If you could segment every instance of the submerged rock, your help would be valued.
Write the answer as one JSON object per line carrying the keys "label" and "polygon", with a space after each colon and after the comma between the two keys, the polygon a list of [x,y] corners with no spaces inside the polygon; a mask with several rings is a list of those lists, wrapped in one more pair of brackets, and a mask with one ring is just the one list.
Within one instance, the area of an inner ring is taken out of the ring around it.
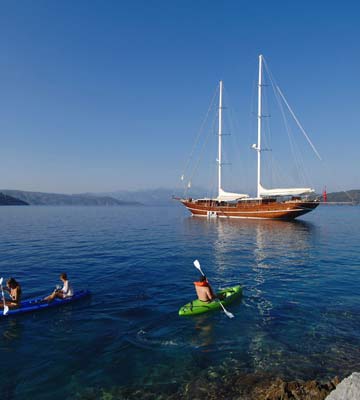
{"label": "submerged rock", "polygon": [[360,399],[360,373],[354,372],[348,377],[341,381],[337,387],[325,400],[356,400]]}
{"label": "submerged rock", "polygon": [[[213,376],[210,380],[205,376],[199,377],[182,386],[162,388],[158,387],[137,388],[125,387],[119,387],[108,390],[101,389],[87,392],[75,398],[85,400],[136,400],[140,399],[145,400],[325,400],[330,392],[335,389],[338,382],[338,378],[325,382],[319,382],[314,380],[306,381],[293,381],[287,382],[280,378],[271,378],[262,374],[256,373],[251,374],[239,373],[229,376],[224,376],[217,379]],[[347,400],[351,398],[337,397],[332,400]],[[357,396],[351,400],[359,399]]]}
{"label": "submerged rock", "polygon": [[329,393],[334,390],[338,382],[338,378],[334,378],[333,380],[325,382],[319,382],[315,380],[305,381],[294,381],[286,382],[281,379],[277,378],[270,386],[258,387],[253,391],[251,399],[264,400],[324,400]]}

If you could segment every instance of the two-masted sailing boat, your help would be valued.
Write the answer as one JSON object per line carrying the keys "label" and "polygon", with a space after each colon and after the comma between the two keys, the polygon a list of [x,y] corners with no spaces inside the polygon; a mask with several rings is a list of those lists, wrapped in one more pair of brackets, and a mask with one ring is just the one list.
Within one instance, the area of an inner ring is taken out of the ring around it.
{"label": "two-masted sailing boat", "polygon": [[258,132],[257,143],[251,147],[257,152],[257,197],[253,198],[246,194],[233,193],[223,190],[222,185],[222,111],[223,107],[222,100],[222,81],[220,81],[219,96],[218,127],[218,156],[217,160],[218,168],[218,195],[216,198],[194,199],[190,198],[184,199],[178,199],[194,216],[228,218],[274,219],[291,220],[309,212],[313,210],[319,205],[318,201],[310,200],[305,197],[315,192],[310,188],[295,188],[267,189],[262,186],[261,181],[261,154],[263,150],[261,145],[262,121],[262,82],[263,56],[259,55],[259,62],[258,93]]}

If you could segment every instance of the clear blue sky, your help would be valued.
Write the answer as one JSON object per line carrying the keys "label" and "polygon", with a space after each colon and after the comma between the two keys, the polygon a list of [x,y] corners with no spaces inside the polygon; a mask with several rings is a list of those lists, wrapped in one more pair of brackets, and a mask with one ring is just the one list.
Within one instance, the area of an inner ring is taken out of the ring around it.
{"label": "clear blue sky", "polygon": [[[0,188],[75,193],[90,191],[96,192],[130,189],[179,186],[179,177],[219,79],[223,79],[241,128],[236,134],[249,146],[255,142],[255,131],[249,132],[251,113],[251,100],[259,53],[264,54],[278,82],[322,156],[324,161],[319,163],[309,149],[311,184],[319,190],[326,184],[329,191],[360,188],[360,135],[359,122],[360,90],[360,7],[356,1],[337,2],[321,1],[193,1],[39,1],[1,1],[0,21]],[[255,160],[255,154],[249,153],[249,159]],[[241,181],[234,185],[241,189]]]}

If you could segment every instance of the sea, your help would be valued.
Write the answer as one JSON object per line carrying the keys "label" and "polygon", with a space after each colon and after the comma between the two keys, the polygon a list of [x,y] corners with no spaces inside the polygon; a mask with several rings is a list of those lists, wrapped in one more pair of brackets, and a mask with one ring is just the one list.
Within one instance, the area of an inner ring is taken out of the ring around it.
{"label": "sea", "polygon": [[[344,377],[360,368],[360,206],[320,206],[314,211],[292,222],[279,221],[206,219],[191,217],[181,205],[159,207],[55,207],[37,206],[0,208],[0,277],[15,277],[21,284],[24,298],[47,295],[59,284],[59,273],[66,272],[75,290],[90,289],[91,297],[63,307],[30,314],[0,318],[0,392],[3,399],[51,399],[59,396],[63,399],[89,399],[115,390],[172,392],[200,376],[210,368],[224,375],[235,370],[245,374],[269,374],[287,379],[327,379],[335,376]],[[230,320],[221,310],[194,317],[178,317],[179,308],[195,297],[194,284],[200,275],[193,265],[196,258],[215,290],[239,284],[243,286],[243,297],[227,308],[236,317]]]}

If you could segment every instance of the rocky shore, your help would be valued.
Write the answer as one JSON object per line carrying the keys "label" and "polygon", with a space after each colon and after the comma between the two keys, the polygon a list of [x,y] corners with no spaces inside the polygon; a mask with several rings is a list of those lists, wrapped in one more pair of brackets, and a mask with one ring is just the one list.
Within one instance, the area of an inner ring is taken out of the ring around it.
{"label": "rocky shore", "polygon": [[233,374],[222,376],[214,369],[210,368],[205,374],[183,385],[171,384],[164,386],[157,386],[140,388],[120,387],[116,387],[109,389],[93,388],[77,394],[76,399],[83,400],[133,400],[137,399],[148,400],[264,400],[325,400],[329,393],[335,389],[339,382],[338,377],[322,382],[315,380],[304,381],[300,380],[286,381],[278,377],[272,377],[268,375],[259,373],[241,373],[237,372]]}
{"label": "rocky shore", "polygon": [[330,393],[326,400],[356,400],[360,399],[360,373],[354,372],[348,377],[341,381],[335,390]]}

